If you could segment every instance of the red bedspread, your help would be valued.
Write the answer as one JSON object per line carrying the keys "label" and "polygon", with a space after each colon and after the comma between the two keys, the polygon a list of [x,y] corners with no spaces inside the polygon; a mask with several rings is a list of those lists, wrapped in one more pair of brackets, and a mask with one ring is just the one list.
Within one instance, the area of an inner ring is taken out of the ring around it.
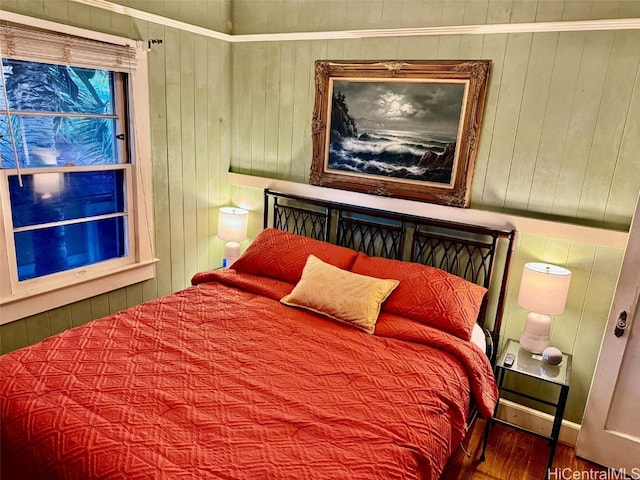
{"label": "red bedspread", "polygon": [[[41,343],[0,357],[1,474],[3,479],[192,479],[437,479],[447,459],[465,434],[471,380],[480,410],[490,414],[495,401],[495,387],[490,366],[477,346],[393,315],[382,315],[374,336],[280,304],[275,298],[292,286],[275,281],[259,280],[256,287],[251,277],[222,272],[196,280],[219,278],[242,284],[254,292],[219,283],[204,283],[52,337]],[[434,347],[415,342],[433,342]]]}

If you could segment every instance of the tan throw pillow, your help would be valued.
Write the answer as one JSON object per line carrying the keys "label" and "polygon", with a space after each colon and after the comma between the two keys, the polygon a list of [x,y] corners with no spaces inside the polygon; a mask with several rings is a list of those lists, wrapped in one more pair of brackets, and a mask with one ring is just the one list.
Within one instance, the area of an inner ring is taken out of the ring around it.
{"label": "tan throw pillow", "polygon": [[398,280],[380,279],[353,273],[338,268],[324,262],[313,255],[309,255],[300,280],[292,292],[281,299],[282,303],[291,306],[304,308],[358,328],[372,334],[383,302],[399,284]]}

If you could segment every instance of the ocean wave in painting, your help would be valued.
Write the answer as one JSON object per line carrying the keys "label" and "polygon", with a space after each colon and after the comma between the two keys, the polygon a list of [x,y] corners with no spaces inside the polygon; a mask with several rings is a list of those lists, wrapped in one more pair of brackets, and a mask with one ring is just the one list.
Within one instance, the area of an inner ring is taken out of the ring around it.
{"label": "ocean wave in painting", "polygon": [[452,173],[452,162],[434,161],[443,156],[445,152],[455,150],[455,138],[451,138],[429,134],[418,135],[413,132],[382,130],[375,131],[371,130],[356,137],[334,138],[330,145],[328,168],[355,173],[450,184]]}

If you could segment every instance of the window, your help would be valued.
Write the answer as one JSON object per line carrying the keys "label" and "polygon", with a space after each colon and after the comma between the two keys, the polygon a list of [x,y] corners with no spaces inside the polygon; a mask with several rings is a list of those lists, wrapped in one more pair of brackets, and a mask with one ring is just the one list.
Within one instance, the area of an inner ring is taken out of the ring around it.
{"label": "window", "polygon": [[[148,148],[142,147],[140,131],[148,131],[148,120],[133,109],[142,100],[146,102],[146,77],[137,67],[142,53],[122,39],[114,44],[40,30],[31,30],[9,23],[0,25],[2,68],[0,99],[0,137],[1,173],[0,194],[4,231],[2,242],[6,245],[1,272],[0,323],[19,318],[99,293],[153,277],[151,238],[149,188]],[[19,302],[36,296],[39,301]]]}
{"label": "window", "polygon": [[0,154],[2,158],[2,168],[15,171],[7,174],[18,281],[22,281],[126,256],[130,250],[127,235],[129,220],[125,208],[128,191],[125,181],[130,172],[125,167],[129,163],[125,147],[123,102],[115,103],[116,97],[124,98],[122,74],[101,70],[23,61],[3,58],[2,63],[5,83],[0,105],[7,99],[0,115]]}

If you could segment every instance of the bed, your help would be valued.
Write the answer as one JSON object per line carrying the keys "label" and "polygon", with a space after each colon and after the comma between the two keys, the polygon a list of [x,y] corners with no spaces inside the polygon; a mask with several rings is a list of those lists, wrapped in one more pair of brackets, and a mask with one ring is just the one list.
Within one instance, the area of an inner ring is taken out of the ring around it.
{"label": "bed", "polygon": [[189,288],[78,327],[0,357],[1,474],[3,479],[436,479],[463,438],[475,413],[491,415],[497,398],[492,369],[493,346],[498,340],[504,295],[515,232],[445,222],[317,200],[265,190],[265,228],[230,269],[196,273]]}

